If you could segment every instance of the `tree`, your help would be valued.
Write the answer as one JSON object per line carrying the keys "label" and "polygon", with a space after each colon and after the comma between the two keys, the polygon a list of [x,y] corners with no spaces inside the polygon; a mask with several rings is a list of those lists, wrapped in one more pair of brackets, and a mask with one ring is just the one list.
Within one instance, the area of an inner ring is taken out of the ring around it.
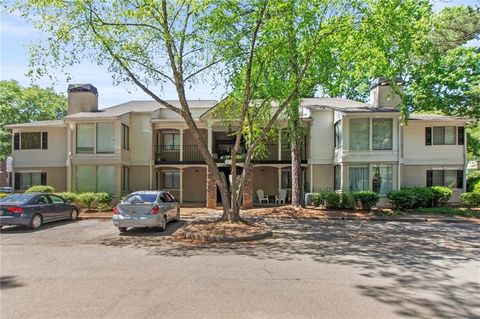
{"label": "tree", "polygon": [[[277,55],[289,56],[293,53],[283,45],[285,26],[283,1],[252,0],[239,3],[235,1],[198,2],[190,1],[179,3],[172,1],[115,1],[107,2],[81,1],[71,2],[45,0],[25,3],[19,2],[16,7],[22,11],[25,18],[33,17],[32,22],[41,30],[50,34],[47,42],[32,49],[32,65],[41,67],[32,73],[42,74],[51,66],[69,66],[87,57],[99,63],[107,63],[116,82],[125,81],[134,83],[161,105],[181,115],[192,132],[200,151],[220,190],[223,206],[223,220],[239,221],[239,213],[245,178],[251,164],[251,159],[256,150],[269,133],[276,120],[285,108],[298,94],[305,79],[310,73],[313,52],[323,45],[319,43],[335,34],[345,17],[353,18],[357,9],[355,2],[345,0],[304,2],[296,12],[297,29],[302,63],[295,78],[284,78],[282,72],[286,66],[276,60]],[[232,184],[229,190],[225,177],[220,171],[202,139],[198,128],[190,112],[185,89],[206,72],[214,69],[226,79],[226,88],[233,88],[224,104],[236,110],[236,141],[231,153],[232,163]],[[173,84],[177,92],[181,107],[176,107],[161,98],[162,84],[168,81]],[[248,146],[243,170],[237,181],[236,162],[240,147],[242,136],[246,137]],[[254,129],[259,118],[263,119],[262,130]],[[264,99],[262,103],[255,102],[260,95]],[[260,83],[268,83],[266,87],[258,88]],[[276,106],[272,112],[271,102],[275,102]]]}
{"label": "tree", "polygon": [[51,88],[41,88],[37,86],[25,87],[20,86],[18,82],[11,80],[9,81],[0,81],[0,158],[3,159],[10,155],[11,151],[11,131],[4,128],[5,125],[43,120],[50,120],[62,118],[66,114],[67,104],[67,99],[62,95],[57,93]]}

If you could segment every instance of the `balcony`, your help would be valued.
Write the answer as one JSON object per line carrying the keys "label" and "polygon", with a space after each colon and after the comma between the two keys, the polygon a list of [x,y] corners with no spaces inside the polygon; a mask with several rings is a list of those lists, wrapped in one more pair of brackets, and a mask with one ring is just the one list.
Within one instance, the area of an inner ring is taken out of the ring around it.
{"label": "balcony", "polygon": [[197,145],[183,145],[183,151],[182,153],[179,146],[172,147],[171,145],[157,145],[155,153],[155,164],[176,163],[180,162],[191,163],[203,163],[204,161],[202,156],[199,150]]}

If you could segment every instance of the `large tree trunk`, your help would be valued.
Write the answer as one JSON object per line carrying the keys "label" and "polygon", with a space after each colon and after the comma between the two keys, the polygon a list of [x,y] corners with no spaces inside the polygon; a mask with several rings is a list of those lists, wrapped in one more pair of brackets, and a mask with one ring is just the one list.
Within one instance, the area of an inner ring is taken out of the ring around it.
{"label": "large tree trunk", "polygon": [[301,143],[299,142],[299,138],[293,138],[291,142],[291,153],[292,175],[292,203],[291,203],[293,207],[301,207],[301,190],[302,184],[301,175]]}

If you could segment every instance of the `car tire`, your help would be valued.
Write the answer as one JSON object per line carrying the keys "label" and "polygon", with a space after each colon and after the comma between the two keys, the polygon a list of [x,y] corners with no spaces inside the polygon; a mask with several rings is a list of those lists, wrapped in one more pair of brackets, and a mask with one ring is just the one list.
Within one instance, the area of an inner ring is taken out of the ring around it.
{"label": "car tire", "polygon": [[180,220],[180,210],[181,209],[177,208],[177,213],[174,219],[175,222],[179,222]]}
{"label": "car tire", "polygon": [[163,232],[164,231],[166,230],[167,226],[167,219],[166,215],[164,215],[162,221],[163,219],[161,226],[160,225],[159,230]]}
{"label": "car tire", "polygon": [[43,219],[41,215],[40,214],[37,214],[33,215],[31,220],[30,223],[30,228],[34,230],[36,230],[42,227],[43,223]]}
{"label": "car tire", "polygon": [[72,221],[76,221],[78,218],[78,211],[77,209],[73,209],[71,212],[70,216],[70,220]]}
{"label": "car tire", "polygon": [[124,233],[127,232],[127,227],[118,227],[120,233]]}

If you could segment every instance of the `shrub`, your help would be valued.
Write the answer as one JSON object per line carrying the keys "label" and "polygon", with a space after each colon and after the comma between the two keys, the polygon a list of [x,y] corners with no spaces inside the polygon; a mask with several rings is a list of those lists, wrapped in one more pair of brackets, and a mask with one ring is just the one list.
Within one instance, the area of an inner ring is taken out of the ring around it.
{"label": "shrub", "polygon": [[361,191],[359,192],[355,192],[354,191],[353,196],[355,203],[358,203],[359,207],[360,207],[365,210],[370,210],[376,205],[380,198],[380,197],[377,193],[370,191]]}
{"label": "shrub", "polygon": [[312,193],[310,196],[311,200],[313,205],[317,207],[321,205],[323,205],[324,199],[323,193]]}
{"label": "shrub", "polygon": [[46,193],[54,193],[55,191],[53,187],[44,185],[36,185],[29,188],[24,192],[27,193],[31,193],[35,192]]}
{"label": "shrub", "polygon": [[339,209],[341,206],[341,195],[338,193],[331,191],[329,192],[325,192],[323,196],[324,197],[325,207],[328,209]]}
{"label": "shrub", "polygon": [[416,201],[416,196],[413,189],[411,188],[403,188],[399,190],[394,190],[390,192],[387,194],[387,198],[391,201],[395,209],[399,209],[402,210],[411,208],[415,205]]}
{"label": "shrub", "polygon": [[478,182],[473,189],[472,192],[475,192],[480,193],[480,182]]}
{"label": "shrub", "polygon": [[439,186],[433,186],[435,187],[431,187],[431,188],[433,192],[433,198],[431,207],[441,207],[446,205],[450,199],[452,195],[452,190],[447,187]]}
{"label": "shrub", "polygon": [[470,171],[468,172],[466,186],[467,184],[467,191],[470,192],[477,191],[475,192],[480,192],[480,170],[476,170],[474,171]]}
{"label": "shrub", "polygon": [[2,198],[8,196],[8,194],[4,193],[0,193],[0,198]]}
{"label": "shrub", "polygon": [[416,200],[415,204],[413,208],[424,207],[431,207],[435,206],[433,204],[435,196],[435,192],[432,188],[428,187],[417,187],[419,188],[414,188],[414,191],[416,195]]}
{"label": "shrub", "polygon": [[96,200],[95,201],[100,204],[110,204],[110,203],[112,200],[112,195],[108,193],[104,192],[98,192],[100,193],[95,193]]}
{"label": "shrub", "polygon": [[102,203],[101,202],[98,206],[98,211],[103,212],[110,211],[112,210],[112,206],[108,204]]}
{"label": "shrub", "polygon": [[79,194],[78,194],[71,192],[64,192],[60,193],[56,193],[56,195],[57,195],[72,203],[77,203],[78,201]]}
{"label": "shrub", "polygon": [[355,202],[354,198],[353,193],[348,192],[345,192],[341,193],[341,208],[344,209],[354,209],[355,207]]}
{"label": "shrub", "polygon": [[463,193],[460,197],[463,204],[468,207],[471,208],[476,207],[480,207],[480,192],[468,192],[467,193]]}
{"label": "shrub", "polygon": [[95,193],[89,192],[85,192],[87,193],[82,193],[78,195],[78,201],[86,206],[89,212],[93,203],[97,198]]}

